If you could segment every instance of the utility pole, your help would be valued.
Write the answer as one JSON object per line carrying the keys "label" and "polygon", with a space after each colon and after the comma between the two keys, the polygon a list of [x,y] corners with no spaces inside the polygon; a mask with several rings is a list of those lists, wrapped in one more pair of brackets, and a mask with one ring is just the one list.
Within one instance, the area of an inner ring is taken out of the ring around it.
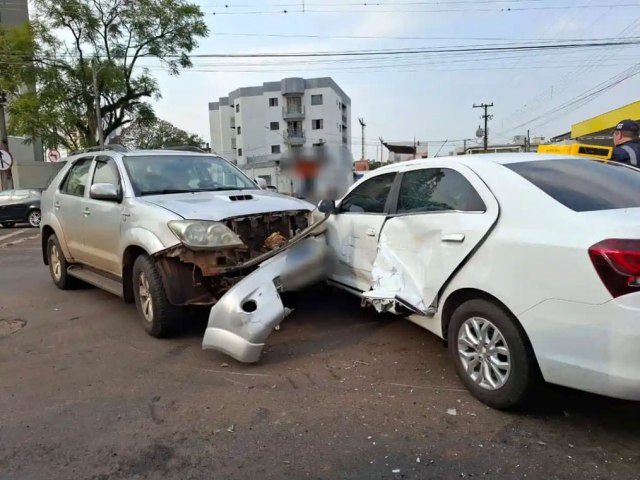
{"label": "utility pole", "polygon": [[493,115],[488,115],[488,108],[492,107],[494,106],[493,101],[491,104],[487,104],[483,103],[479,105],[474,104],[472,108],[481,108],[485,111],[481,118],[485,119],[484,120],[484,151],[486,152],[488,149],[488,120],[493,118]]}
{"label": "utility pole", "polygon": [[[4,109],[6,101],[6,94],[4,91],[0,91],[0,150],[4,150],[9,153],[8,135],[6,126],[5,111]],[[11,172],[10,170],[2,170],[0,173],[0,190],[4,190],[10,188],[9,180]]]}
{"label": "utility pole", "polygon": [[525,151],[528,152],[530,152],[531,143],[530,142],[530,130],[527,130],[526,147]]}
{"label": "utility pole", "polygon": [[361,126],[362,136],[362,154],[361,159],[365,161],[365,129],[366,125],[363,118],[359,118],[358,120]]}
{"label": "utility pole", "polygon": [[95,58],[92,62],[92,75],[93,79],[94,101],[97,129],[99,146],[104,148],[104,135],[102,125],[102,119],[100,109],[100,94],[98,88],[98,80],[97,76],[98,72],[96,68],[96,63]]}

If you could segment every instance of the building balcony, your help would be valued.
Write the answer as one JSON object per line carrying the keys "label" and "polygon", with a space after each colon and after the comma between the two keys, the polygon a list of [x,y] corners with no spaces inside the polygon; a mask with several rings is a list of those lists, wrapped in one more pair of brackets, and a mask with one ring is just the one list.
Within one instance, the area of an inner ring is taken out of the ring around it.
{"label": "building balcony", "polygon": [[292,146],[299,146],[305,143],[306,138],[304,130],[289,130],[284,134],[288,144]]}
{"label": "building balcony", "polygon": [[283,106],[282,113],[284,121],[303,120],[305,117],[305,110],[304,106],[295,105],[297,106]]}
{"label": "building balcony", "polygon": [[235,129],[236,127],[236,122],[235,117],[231,117],[230,120],[230,128]]}

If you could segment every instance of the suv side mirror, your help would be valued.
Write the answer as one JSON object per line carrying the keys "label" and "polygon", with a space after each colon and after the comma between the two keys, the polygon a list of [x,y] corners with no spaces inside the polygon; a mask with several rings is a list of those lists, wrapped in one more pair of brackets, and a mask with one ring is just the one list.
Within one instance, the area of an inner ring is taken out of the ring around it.
{"label": "suv side mirror", "polygon": [[331,200],[321,200],[318,206],[318,210],[323,213],[328,214],[333,214],[337,213],[337,211],[335,201]]}
{"label": "suv side mirror", "polygon": [[110,183],[97,183],[90,186],[90,198],[98,200],[113,201],[120,201],[120,195],[117,187]]}

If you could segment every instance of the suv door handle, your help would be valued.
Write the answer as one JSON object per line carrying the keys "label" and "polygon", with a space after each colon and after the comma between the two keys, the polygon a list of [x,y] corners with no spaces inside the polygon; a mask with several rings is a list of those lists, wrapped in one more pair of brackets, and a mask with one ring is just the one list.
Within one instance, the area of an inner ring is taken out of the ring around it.
{"label": "suv door handle", "polygon": [[61,202],[57,201],[55,202],[54,203],[54,207],[56,210],[60,208],[60,203]]}
{"label": "suv door handle", "polygon": [[91,213],[89,209],[90,208],[85,208],[85,210],[83,212],[84,216],[89,216]]}
{"label": "suv door handle", "polygon": [[365,232],[366,235],[368,236],[372,236],[372,237],[376,235],[376,230],[372,228],[368,228]]}
{"label": "suv door handle", "polygon": [[443,235],[441,241],[443,242],[452,243],[461,243],[465,240],[465,235],[461,233],[456,233],[452,234]]}

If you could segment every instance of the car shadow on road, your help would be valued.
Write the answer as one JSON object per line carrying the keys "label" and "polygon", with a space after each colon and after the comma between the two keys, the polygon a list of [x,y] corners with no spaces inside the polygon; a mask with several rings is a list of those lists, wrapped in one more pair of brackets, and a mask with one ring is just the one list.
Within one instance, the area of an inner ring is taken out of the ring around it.
{"label": "car shadow on road", "polygon": [[357,298],[343,291],[323,285],[317,285],[302,291],[283,294],[283,303],[294,311],[282,322],[280,331],[271,333],[264,351],[269,354],[262,360],[272,365],[298,358],[327,352],[363,342],[380,330],[397,321],[398,317],[387,314],[380,314],[371,308],[362,308]]}
{"label": "car shadow on road", "polygon": [[622,430],[627,430],[634,433],[636,437],[640,439],[640,415],[638,415],[639,402],[628,401],[611,398],[558,386],[546,384],[541,387],[538,394],[530,403],[522,408],[520,412],[535,417],[562,417],[569,420],[573,418],[586,418],[597,419],[598,423],[603,424]]}

